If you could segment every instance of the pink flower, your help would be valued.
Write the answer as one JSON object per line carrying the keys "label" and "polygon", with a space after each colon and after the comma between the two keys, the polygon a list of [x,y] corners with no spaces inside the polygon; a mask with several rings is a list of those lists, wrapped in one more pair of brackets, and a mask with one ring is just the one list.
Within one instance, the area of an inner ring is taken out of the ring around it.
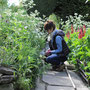
{"label": "pink flower", "polygon": [[72,23],[71,26],[71,34],[74,32],[73,25]]}

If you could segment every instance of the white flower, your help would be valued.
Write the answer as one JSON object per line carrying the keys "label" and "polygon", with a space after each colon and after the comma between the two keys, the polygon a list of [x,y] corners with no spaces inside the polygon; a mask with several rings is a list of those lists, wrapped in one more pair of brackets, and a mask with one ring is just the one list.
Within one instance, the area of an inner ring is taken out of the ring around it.
{"label": "white flower", "polygon": [[23,27],[26,29],[29,27],[27,26]]}

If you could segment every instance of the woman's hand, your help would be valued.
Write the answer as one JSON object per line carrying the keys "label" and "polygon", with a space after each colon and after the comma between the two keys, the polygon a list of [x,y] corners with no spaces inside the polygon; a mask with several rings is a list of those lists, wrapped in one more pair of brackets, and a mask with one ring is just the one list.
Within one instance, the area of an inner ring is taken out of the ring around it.
{"label": "woman's hand", "polygon": [[47,57],[51,55],[51,50],[50,49],[46,51],[45,56]]}

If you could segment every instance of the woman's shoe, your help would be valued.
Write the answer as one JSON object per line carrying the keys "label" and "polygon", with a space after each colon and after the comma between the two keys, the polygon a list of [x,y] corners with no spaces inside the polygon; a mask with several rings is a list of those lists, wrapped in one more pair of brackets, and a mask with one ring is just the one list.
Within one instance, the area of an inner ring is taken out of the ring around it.
{"label": "woman's shoe", "polygon": [[59,65],[59,67],[55,70],[58,71],[63,71],[64,68],[65,70],[65,64],[61,65]]}

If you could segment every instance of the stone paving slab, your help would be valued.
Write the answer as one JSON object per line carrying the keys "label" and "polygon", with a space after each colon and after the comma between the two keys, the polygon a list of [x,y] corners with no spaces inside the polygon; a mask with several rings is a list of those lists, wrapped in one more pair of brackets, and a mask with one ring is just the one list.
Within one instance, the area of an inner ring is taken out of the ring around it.
{"label": "stone paving slab", "polygon": [[[82,80],[76,73],[69,70],[69,72],[75,85],[77,87],[82,88],[87,88]],[[87,90],[88,89],[86,89],[86,90]]]}
{"label": "stone paving slab", "polygon": [[47,72],[47,73],[43,75],[42,80],[44,82],[50,85],[53,85],[60,86],[58,85],[63,86],[72,86],[70,79],[68,77],[66,72],[64,71],[65,72],[60,72],[51,71]]}
{"label": "stone paving slab", "polygon": [[36,86],[35,90],[45,90],[45,84],[41,83],[40,83]]}
{"label": "stone paving slab", "polygon": [[[66,87],[54,86],[47,86],[47,90],[74,90],[74,88],[72,87]],[[87,88],[77,88],[77,90],[90,90]]]}
{"label": "stone paving slab", "polygon": [[35,90],[45,90],[45,82],[44,84],[41,80],[40,82],[40,78],[38,78],[36,83],[36,87]]}
{"label": "stone paving slab", "polygon": [[77,90],[90,90],[87,88],[77,88]]}
{"label": "stone paving slab", "polygon": [[49,86],[48,85],[47,90],[74,90],[73,87],[66,87],[54,86]]}
{"label": "stone paving slab", "polygon": [[[35,90],[74,90],[74,89],[70,80],[69,77],[68,77],[66,72],[65,71],[61,72],[53,71],[48,71],[44,74],[43,74],[42,78],[38,81],[40,82],[37,82],[37,86]],[[87,89],[87,85],[86,87],[84,83],[82,80],[75,72],[71,71],[69,71],[70,74],[75,85],[77,89],[78,90],[90,90],[88,87]]]}

